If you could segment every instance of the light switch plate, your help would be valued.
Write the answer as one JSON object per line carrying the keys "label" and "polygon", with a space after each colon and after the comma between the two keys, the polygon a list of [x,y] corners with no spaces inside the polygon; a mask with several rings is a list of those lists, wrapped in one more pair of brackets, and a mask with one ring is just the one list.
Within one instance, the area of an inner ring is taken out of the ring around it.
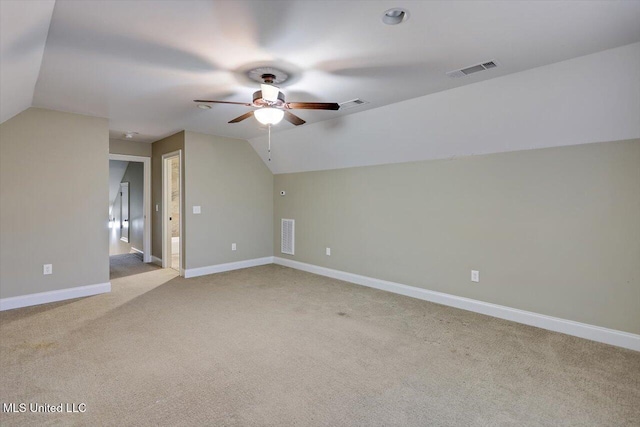
{"label": "light switch plate", "polygon": [[327,247],[325,252],[327,256],[330,256],[331,254],[331,248],[329,248]]}
{"label": "light switch plate", "polygon": [[193,214],[201,214],[201,206],[193,206]]}
{"label": "light switch plate", "polygon": [[44,264],[43,267],[43,275],[51,275],[52,273],[52,264]]}
{"label": "light switch plate", "polygon": [[236,243],[232,243],[231,247],[232,251],[236,251],[237,248]]}

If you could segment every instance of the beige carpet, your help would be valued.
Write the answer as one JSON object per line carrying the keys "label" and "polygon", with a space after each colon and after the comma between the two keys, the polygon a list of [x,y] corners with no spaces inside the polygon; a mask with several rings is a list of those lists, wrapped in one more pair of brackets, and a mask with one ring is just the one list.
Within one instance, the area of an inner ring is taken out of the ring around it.
{"label": "beige carpet", "polygon": [[640,426],[640,353],[600,344],[272,265],[186,280],[175,276],[174,270],[132,265],[137,274],[118,273],[111,294],[0,313],[0,398],[1,402],[86,403],[85,414],[1,414],[0,425],[55,425],[340,426],[426,426],[563,425]]}
{"label": "beige carpet", "polygon": [[142,262],[142,254],[136,253],[130,253],[128,254],[114,255],[110,256],[110,279],[113,284],[113,280],[132,275],[134,275],[146,272],[154,271],[161,268],[151,263],[147,264]]}

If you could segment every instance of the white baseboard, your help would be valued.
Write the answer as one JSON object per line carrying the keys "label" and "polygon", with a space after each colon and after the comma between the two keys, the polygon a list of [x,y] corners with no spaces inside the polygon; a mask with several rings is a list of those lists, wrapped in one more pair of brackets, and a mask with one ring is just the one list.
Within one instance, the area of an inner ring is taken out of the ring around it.
{"label": "white baseboard", "polygon": [[151,256],[151,261],[152,263],[157,265],[161,267],[163,266],[162,261],[162,259],[155,256]]}
{"label": "white baseboard", "polygon": [[134,247],[131,247],[130,249],[135,252],[140,254],[144,255],[144,252],[143,251],[138,249]]}
{"label": "white baseboard", "polygon": [[71,299],[96,295],[111,292],[111,282],[77,287],[38,293],[0,299],[0,311],[54,302]]}
{"label": "white baseboard", "polygon": [[545,329],[633,350],[640,351],[640,335],[625,332],[582,323],[526,311],[448,294],[368,277],[300,262],[274,256],[274,263],[280,265],[324,276],[390,292],[449,306],[487,315]]}
{"label": "white baseboard", "polygon": [[203,267],[198,268],[186,269],[184,271],[184,277],[188,278],[211,274],[234,270],[257,266],[271,264],[275,261],[273,257],[264,257],[255,259],[234,262]]}

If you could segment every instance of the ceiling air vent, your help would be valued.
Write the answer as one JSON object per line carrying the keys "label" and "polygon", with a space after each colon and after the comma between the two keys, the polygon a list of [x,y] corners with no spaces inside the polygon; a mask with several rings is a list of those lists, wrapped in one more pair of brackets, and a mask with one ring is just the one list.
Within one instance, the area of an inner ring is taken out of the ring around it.
{"label": "ceiling air vent", "polygon": [[446,73],[449,77],[458,78],[466,76],[474,73],[491,69],[498,67],[497,61],[493,60],[484,63],[478,64],[461,69],[452,71]]}
{"label": "ceiling air vent", "polygon": [[349,109],[357,107],[361,105],[368,104],[368,102],[360,99],[354,99],[352,100],[343,102],[339,104],[341,110]]}

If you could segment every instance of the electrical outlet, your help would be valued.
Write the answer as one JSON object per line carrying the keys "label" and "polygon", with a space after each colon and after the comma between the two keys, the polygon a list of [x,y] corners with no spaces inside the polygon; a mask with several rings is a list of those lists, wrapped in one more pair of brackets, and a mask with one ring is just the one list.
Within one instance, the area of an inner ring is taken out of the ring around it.
{"label": "electrical outlet", "polygon": [[231,248],[232,251],[236,251],[237,248],[236,243],[232,243]]}
{"label": "electrical outlet", "polygon": [[326,255],[329,256],[331,255],[331,248],[328,248],[327,246],[326,251]]}
{"label": "electrical outlet", "polygon": [[472,270],[471,273],[471,281],[474,282],[479,282],[479,271],[475,270]]}
{"label": "electrical outlet", "polygon": [[201,206],[193,206],[193,214],[201,214]]}
{"label": "electrical outlet", "polygon": [[44,264],[43,267],[43,275],[51,275],[52,273],[52,264]]}

